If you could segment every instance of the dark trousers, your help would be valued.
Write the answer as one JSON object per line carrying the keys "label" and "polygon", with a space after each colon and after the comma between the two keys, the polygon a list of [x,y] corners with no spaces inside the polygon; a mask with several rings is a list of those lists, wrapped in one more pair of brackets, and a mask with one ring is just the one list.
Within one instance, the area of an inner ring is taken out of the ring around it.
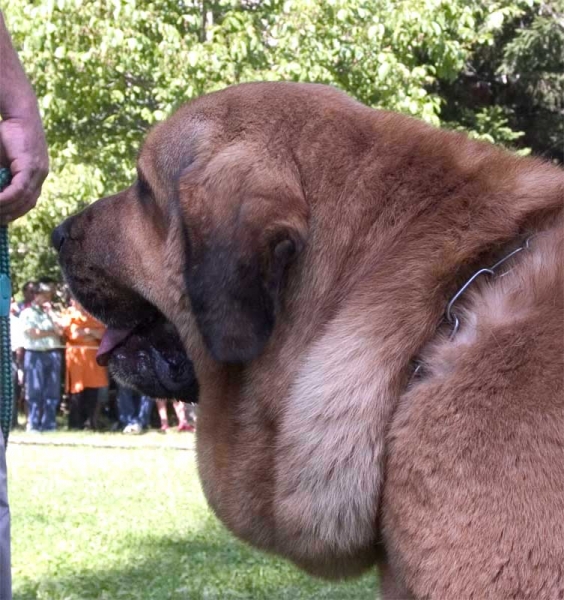
{"label": "dark trousers", "polygon": [[121,386],[118,387],[117,398],[119,417],[120,422],[122,426],[126,426],[134,424],[138,424],[145,429],[149,426],[151,414],[154,402],[149,396],[141,396],[132,390]]}
{"label": "dark trousers", "polygon": [[60,350],[40,351],[26,350],[24,361],[25,391],[26,399],[29,405],[28,429],[38,431],[47,431],[56,429],[55,417],[58,405],[60,401],[61,393],[62,356]]}
{"label": "dark trousers", "polygon": [[86,428],[97,429],[97,424],[96,420],[97,414],[98,392],[98,388],[85,388],[82,392],[70,394],[70,398],[68,424],[69,429],[82,429]]}

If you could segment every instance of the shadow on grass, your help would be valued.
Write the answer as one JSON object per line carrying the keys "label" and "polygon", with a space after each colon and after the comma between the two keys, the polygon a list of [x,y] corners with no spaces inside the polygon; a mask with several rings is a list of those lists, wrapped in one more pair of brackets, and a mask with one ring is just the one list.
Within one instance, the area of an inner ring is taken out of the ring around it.
{"label": "shadow on grass", "polygon": [[[14,600],[262,600],[375,600],[377,586],[374,573],[359,580],[337,584],[325,582],[308,577],[289,564],[253,550],[235,539],[210,519],[192,538],[184,539],[136,537],[133,532],[123,556],[116,552],[106,556],[107,568],[101,568],[99,558],[96,569],[73,568],[69,563],[55,564],[51,576],[41,579],[14,582]],[[30,575],[34,568],[30,564]]]}

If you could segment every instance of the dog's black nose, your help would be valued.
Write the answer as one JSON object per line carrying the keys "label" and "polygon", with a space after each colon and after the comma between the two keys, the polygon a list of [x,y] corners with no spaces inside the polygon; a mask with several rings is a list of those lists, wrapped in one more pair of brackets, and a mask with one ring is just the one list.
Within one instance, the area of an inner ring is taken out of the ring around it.
{"label": "dog's black nose", "polygon": [[59,253],[65,241],[68,236],[68,228],[69,219],[67,219],[54,229],[51,236],[51,243],[54,248]]}

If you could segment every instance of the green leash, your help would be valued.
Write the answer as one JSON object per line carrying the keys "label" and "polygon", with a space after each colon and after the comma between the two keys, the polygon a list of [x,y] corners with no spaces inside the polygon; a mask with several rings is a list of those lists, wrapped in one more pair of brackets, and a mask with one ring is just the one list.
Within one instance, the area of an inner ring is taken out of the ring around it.
{"label": "green leash", "polygon": [[[6,445],[12,421],[13,401],[13,382],[11,368],[10,318],[11,288],[8,237],[8,226],[0,226],[0,377],[1,381],[0,390],[0,425]],[[9,185],[11,178],[10,169],[0,168],[0,192]]]}

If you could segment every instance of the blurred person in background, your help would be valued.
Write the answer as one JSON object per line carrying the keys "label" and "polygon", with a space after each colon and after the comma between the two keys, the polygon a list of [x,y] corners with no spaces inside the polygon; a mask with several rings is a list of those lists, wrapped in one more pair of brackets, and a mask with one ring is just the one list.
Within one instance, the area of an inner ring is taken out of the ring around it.
{"label": "blurred person in background", "polygon": [[134,391],[118,384],[117,393],[117,401],[119,418],[119,422],[125,434],[140,434],[149,427],[151,417],[151,413],[154,405],[154,400],[148,396],[140,395]]}
{"label": "blurred person in background", "polygon": [[41,283],[37,285],[32,305],[22,311],[19,318],[23,337],[25,351],[24,364],[25,398],[28,405],[28,421],[27,430],[33,432],[56,430],[56,413],[61,397],[61,336],[63,331],[58,322],[59,318],[52,310],[51,305],[54,288],[51,284]]}
{"label": "blurred person in background", "polygon": [[[184,402],[177,400],[173,400],[172,403],[178,422],[177,431],[182,432],[184,431],[189,432],[194,432],[195,428],[193,424],[189,423],[186,411],[186,407]],[[160,430],[165,433],[171,430],[168,421],[168,401],[163,399],[157,399],[156,402],[161,424]]]}
{"label": "blurred person in background", "polygon": [[49,277],[42,277],[38,279],[37,285],[43,287],[43,289],[48,289],[48,297],[47,301],[43,303],[44,308],[53,311],[57,312],[57,305],[56,301],[57,289],[57,284],[55,280]]}
{"label": "blurred person in background", "polygon": [[22,290],[23,300],[17,304],[17,317],[22,310],[31,306],[34,296],[37,283],[33,281],[27,281],[22,287],[21,292]]}
{"label": "blurred person in background", "polygon": [[70,396],[68,423],[69,429],[97,429],[97,422],[100,388],[108,388],[108,380],[107,369],[98,365],[96,361],[96,355],[104,330],[104,325],[85,312],[76,300],[70,299],[70,306],[65,312],[62,318],[61,323],[66,340],[65,363],[66,361],[65,390]]}

